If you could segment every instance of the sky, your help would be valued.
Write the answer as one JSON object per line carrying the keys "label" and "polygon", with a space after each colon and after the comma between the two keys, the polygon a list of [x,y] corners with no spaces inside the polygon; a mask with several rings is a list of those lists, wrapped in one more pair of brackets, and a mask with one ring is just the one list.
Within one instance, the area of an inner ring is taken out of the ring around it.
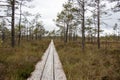
{"label": "sky", "polygon": [[[57,25],[56,27],[54,20],[53,22],[53,19],[56,19],[57,13],[61,11],[63,9],[63,5],[66,1],[67,3],[67,0],[34,0],[28,4],[33,6],[35,7],[30,9],[26,8],[23,7],[22,9],[26,11],[26,10],[33,14],[40,13],[41,15],[41,21],[42,21],[44,26],[46,30],[50,31],[56,29],[58,29]],[[112,18],[108,20],[105,20],[103,21],[109,24],[106,26],[101,25],[102,29],[104,29],[105,32],[103,33],[111,33],[112,31],[112,29],[113,25],[118,21],[116,20],[119,16],[120,19],[119,13],[120,14],[119,12],[118,14],[114,14],[110,17]],[[111,4],[110,7],[112,6]]]}
{"label": "sky", "polygon": [[[44,25],[46,29],[50,31],[54,29],[58,29],[57,28],[54,21],[52,20],[55,19],[56,19],[57,13],[61,11],[63,9],[62,5],[66,2],[68,1],[66,0],[40,0],[42,1],[38,0],[35,0],[30,4],[35,6],[35,8],[31,9],[30,13],[31,12],[33,12],[34,14],[34,12],[42,14],[41,15],[41,20],[42,20]],[[103,21],[109,24],[106,26],[101,25],[101,26],[104,30],[105,32],[103,33],[111,33],[112,31],[112,29],[113,25],[118,21],[116,19],[118,18],[119,14],[113,14],[110,18],[112,19],[106,20]],[[108,4],[108,7],[111,7],[112,5],[109,6]]]}
{"label": "sky", "polygon": [[[28,11],[33,14],[40,13],[41,15],[41,21],[42,21],[44,26],[46,30],[50,31],[56,29],[57,29],[57,28],[54,21],[52,20],[55,19],[56,19],[57,13],[61,11],[63,7],[61,6],[66,2],[68,1],[66,0],[33,0],[32,2],[28,3],[28,5],[33,6],[35,7],[30,9],[23,7],[22,8],[23,12],[26,11]],[[3,13],[4,10],[1,6],[0,9],[1,10],[0,15],[1,13],[2,11],[2,14],[3,16],[7,14]],[[17,9],[16,12],[18,12]],[[6,0],[1,0],[4,1]],[[3,4],[5,3],[0,3]]]}
{"label": "sky", "polygon": [[[54,21],[52,20],[55,19],[56,19],[57,13],[61,11],[63,9],[62,5],[66,2],[68,1],[66,0],[33,0],[33,1],[27,4],[27,5],[34,6],[34,8],[28,9],[30,8],[22,7],[23,12],[26,11],[27,11],[33,14],[40,13],[41,15],[41,21],[42,21],[44,26],[46,30],[50,31],[56,29],[57,29],[57,28]],[[8,8],[5,9],[2,9],[4,8],[0,6],[0,15],[4,16],[7,14],[4,12],[2,12]],[[6,4],[1,2],[0,2],[0,4]],[[15,11],[18,13],[18,10]],[[6,0],[1,0],[4,1]],[[5,8],[5,6],[3,7]]]}
{"label": "sky", "polygon": [[40,13],[41,15],[41,20],[43,21],[43,25],[44,25],[46,29],[50,31],[54,29],[58,29],[57,28],[54,21],[52,20],[55,19],[56,19],[57,13],[61,11],[63,7],[62,8],[63,3],[64,3],[68,0],[34,0],[31,4],[36,7],[33,8],[29,10],[32,10],[30,12],[34,13],[32,14],[36,13]]}

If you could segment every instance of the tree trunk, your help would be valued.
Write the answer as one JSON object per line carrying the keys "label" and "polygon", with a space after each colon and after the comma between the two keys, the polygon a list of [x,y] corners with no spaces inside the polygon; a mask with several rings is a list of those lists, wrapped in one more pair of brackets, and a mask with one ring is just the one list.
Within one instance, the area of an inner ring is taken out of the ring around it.
{"label": "tree trunk", "polygon": [[68,39],[68,23],[67,25],[65,37],[65,43],[67,43]]}
{"label": "tree trunk", "polygon": [[38,37],[37,32],[35,35],[35,38],[37,41]]}
{"label": "tree trunk", "polygon": [[2,32],[2,39],[3,43],[5,39],[5,34],[3,30]]}
{"label": "tree trunk", "polygon": [[5,33],[4,28],[5,24],[3,23],[5,23],[4,19],[3,19],[1,27],[2,27],[2,40],[4,43],[5,37]]}
{"label": "tree trunk", "polygon": [[93,42],[94,42],[94,45],[97,41],[96,40],[97,28],[96,23],[95,16],[94,14],[93,19],[95,29]]}
{"label": "tree trunk", "polygon": [[29,40],[29,33],[28,35],[29,31],[28,29],[29,29],[27,26],[27,40]]}
{"label": "tree trunk", "polygon": [[22,2],[21,0],[20,7],[20,13],[19,26],[19,30],[18,41],[18,45],[20,45],[21,37],[21,18],[22,12],[21,8],[22,4]]}
{"label": "tree trunk", "polygon": [[14,23],[15,19],[14,21],[15,17],[14,19],[15,15],[15,0],[13,0],[12,3],[12,16],[11,29],[11,46],[14,47],[15,45],[15,34],[14,25],[15,21]]}
{"label": "tree trunk", "polygon": [[100,49],[100,5],[99,7],[100,3],[100,0],[97,1],[97,5],[98,11],[97,9],[98,16],[97,14],[98,24],[98,36],[97,37],[98,49]]}
{"label": "tree trunk", "polygon": [[64,43],[66,40],[66,35],[65,26],[65,22],[64,25],[64,31],[63,29],[64,33]]}
{"label": "tree trunk", "polygon": [[85,46],[85,5],[84,0],[83,1],[83,5],[82,6],[83,12],[82,13],[83,17],[82,22],[82,49],[84,52]]}

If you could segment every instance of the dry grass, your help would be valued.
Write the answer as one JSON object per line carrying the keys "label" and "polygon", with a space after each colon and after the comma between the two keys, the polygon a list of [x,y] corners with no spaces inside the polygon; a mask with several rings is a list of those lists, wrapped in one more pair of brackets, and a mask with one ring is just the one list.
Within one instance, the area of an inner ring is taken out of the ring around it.
{"label": "dry grass", "polygon": [[0,48],[0,80],[26,80],[26,78],[30,76],[30,74],[34,69],[34,65],[35,67],[36,62],[40,60],[42,55],[48,46],[48,45],[50,41],[48,40],[46,40],[42,39],[44,40],[34,41],[23,41],[20,47],[10,48],[12,47],[7,46],[7,47],[5,46],[4,48]]}
{"label": "dry grass", "polygon": [[108,46],[104,45],[107,43],[103,43],[102,46],[102,47],[99,51],[96,46],[97,45],[90,44],[86,44],[86,49],[85,53],[82,53],[81,47],[79,43],[77,42],[72,42],[65,44],[60,41],[56,40],[55,43],[57,50],[59,54],[61,60],[68,80],[120,80],[120,43],[110,43],[106,45]]}
{"label": "dry grass", "polygon": [[[102,43],[102,47],[99,51],[96,47],[97,46],[89,43],[87,43],[85,53],[82,53],[80,43],[76,42],[70,42],[66,44],[65,44],[60,41],[56,40],[55,43],[55,45],[60,56],[61,62],[62,60],[63,67],[67,76],[67,79],[70,80],[120,80],[120,43]],[[10,45],[5,45],[4,48],[0,48],[0,80],[25,80],[30,74],[34,69],[34,67],[37,61],[39,61],[44,52],[47,48],[50,41],[51,40],[46,40],[44,39],[40,41],[26,41],[22,42],[23,44],[19,47],[15,47],[14,49],[10,47],[8,46]],[[6,42],[5,44],[7,44]]]}

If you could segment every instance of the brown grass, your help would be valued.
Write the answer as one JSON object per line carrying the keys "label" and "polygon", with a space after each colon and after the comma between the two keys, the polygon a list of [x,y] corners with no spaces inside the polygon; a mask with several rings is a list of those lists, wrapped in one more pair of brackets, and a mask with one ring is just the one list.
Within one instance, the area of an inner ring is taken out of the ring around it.
{"label": "brown grass", "polygon": [[60,41],[56,40],[55,43],[57,50],[59,54],[61,60],[68,80],[120,80],[120,43],[102,43],[102,45],[101,49],[98,50],[96,46],[97,45],[90,44],[86,44],[86,48],[85,53],[82,52],[80,43],[76,42],[70,42],[66,44],[65,44]]}
{"label": "brown grass", "polygon": [[30,76],[30,74],[34,69],[35,64],[41,59],[41,57],[48,46],[48,45],[50,41],[51,40],[47,40],[43,39],[43,40],[28,41],[24,41],[20,42],[22,43],[20,47],[11,48],[11,47],[5,45],[3,48],[0,48],[0,80],[26,80],[26,78]]}

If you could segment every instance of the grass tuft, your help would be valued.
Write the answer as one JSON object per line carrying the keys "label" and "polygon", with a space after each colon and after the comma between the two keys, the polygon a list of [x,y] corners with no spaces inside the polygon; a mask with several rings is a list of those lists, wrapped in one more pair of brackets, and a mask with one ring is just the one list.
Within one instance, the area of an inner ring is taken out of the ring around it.
{"label": "grass tuft", "polygon": [[120,47],[119,43],[110,43],[109,46],[106,47],[105,44],[101,44],[101,49],[97,49],[97,46],[94,44],[86,44],[86,49],[84,53],[82,52],[81,48],[81,44],[80,44],[77,42],[70,42],[65,44],[57,40],[55,41],[55,45],[59,54],[61,60],[63,65],[63,67],[67,77],[67,80],[120,80]]}
{"label": "grass tuft", "polygon": [[49,43],[50,43],[50,40],[48,40],[42,39],[44,40],[32,41],[22,41],[20,46],[18,47],[12,48],[7,46],[6,48],[6,46],[2,48],[0,48],[0,80],[26,80],[26,77],[27,79],[30,75],[30,74],[34,69],[35,65],[41,58],[41,57],[47,48]]}

